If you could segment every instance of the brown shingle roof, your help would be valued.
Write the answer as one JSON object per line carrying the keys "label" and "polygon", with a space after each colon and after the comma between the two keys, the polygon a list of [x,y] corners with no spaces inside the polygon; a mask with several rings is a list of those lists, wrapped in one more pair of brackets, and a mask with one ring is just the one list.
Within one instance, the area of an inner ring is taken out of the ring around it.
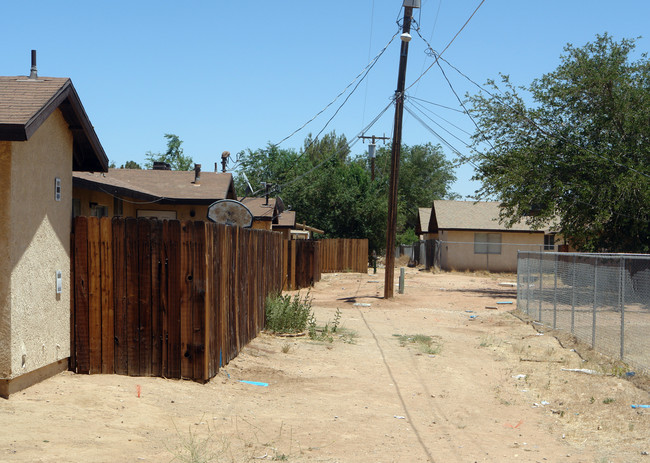
{"label": "brown shingle roof", "polygon": [[194,183],[195,175],[193,171],[148,170],[126,169],[109,169],[107,173],[91,173],[73,172],[73,178],[74,186],[103,192],[114,195],[127,196],[138,199],[155,200],[160,199],[162,203],[208,204],[220,199],[236,199],[232,174],[228,173],[201,172],[201,180],[199,186]]}
{"label": "brown shingle roof", "polygon": [[274,220],[277,215],[275,198],[269,198],[267,206],[265,198],[250,197],[248,198],[239,198],[239,201],[243,203],[251,212],[256,220]]}
{"label": "brown shingle roof", "polygon": [[469,201],[435,200],[428,228],[430,232],[434,232],[439,229],[448,230],[477,230],[510,231],[539,232],[543,230],[535,230],[522,220],[507,229],[499,220],[499,202],[479,202]]}
{"label": "brown shingle roof", "polygon": [[283,211],[278,217],[278,223],[273,225],[273,228],[291,228],[295,227],[296,223],[296,215],[295,211]]}
{"label": "brown shingle roof", "polygon": [[416,234],[427,233],[431,215],[431,208],[419,208],[418,211],[419,225],[416,230]]}
{"label": "brown shingle roof", "polygon": [[74,170],[87,170],[106,171],[108,164],[108,159],[90,122],[70,79],[64,78],[41,77],[36,79],[30,79],[24,76],[0,76],[0,140],[11,141],[26,141],[56,109],[60,109],[69,126],[75,141],[73,166]]}

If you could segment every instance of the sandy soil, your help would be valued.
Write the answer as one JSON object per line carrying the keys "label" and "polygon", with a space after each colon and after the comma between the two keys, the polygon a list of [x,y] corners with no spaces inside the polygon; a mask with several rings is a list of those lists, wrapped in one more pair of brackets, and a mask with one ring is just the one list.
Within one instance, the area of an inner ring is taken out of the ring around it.
{"label": "sandy soil", "polygon": [[[383,301],[383,273],[325,275],[311,292],[317,322],[334,322],[337,308],[341,311],[341,325],[332,342],[261,335],[207,385],[156,378],[138,378],[108,375],[84,376],[66,372],[0,402],[0,461],[42,462],[150,462],[183,461],[246,462],[258,460],[332,462],[650,462],[650,409],[631,409],[630,404],[650,404],[650,394],[638,386],[645,380],[637,375],[633,382],[611,374],[620,371],[545,331],[510,314],[513,304],[495,304],[516,299],[514,289],[498,283],[515,280],[513,276],[432,273],[407,269],[405,294]],[[407,338],[419,334],[431,336],[434,344],[427,352]],[[562,370],[573,368],[597,369],[598,376]],[[189,460],[190,448],[209,458]],[[269,383],[267,387],[240,380]]]}

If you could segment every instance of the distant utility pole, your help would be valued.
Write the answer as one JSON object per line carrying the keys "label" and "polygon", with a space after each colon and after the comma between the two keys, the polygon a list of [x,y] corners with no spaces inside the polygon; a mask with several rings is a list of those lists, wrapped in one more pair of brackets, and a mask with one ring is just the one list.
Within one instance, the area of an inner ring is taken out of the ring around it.
{"label": "distant utility pole", "polygon": [[374,181],[375,179],[375,160],[376,144],[376,140],[381,140],[385,141],[391,139],[388,137],[379,137],[374,135],[368,136],[364,135],[357,137],[365,141],[365,139],[371,139],[371,144],[370,142],[368,152],[371,162],[371,180]]}
{"label": "distant utility pole", "polygon": [[388,208],[385,275],[384,299],[393,298],[394,286],[395,247],[396,235],[399,166],[401,150],[402,127],[405,81],[408,52],[408,44],[411,38],[410,32],[413,8],[420,8],[420,0],[403,0],[404,12],[403,28],[397,87],[395,94],[395,112],[391,160],[391,167]]}

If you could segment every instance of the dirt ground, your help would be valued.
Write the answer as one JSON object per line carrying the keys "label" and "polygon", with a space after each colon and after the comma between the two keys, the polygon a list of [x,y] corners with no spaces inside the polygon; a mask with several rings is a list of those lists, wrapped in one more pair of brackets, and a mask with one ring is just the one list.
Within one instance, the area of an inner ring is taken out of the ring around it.
{"label": "dirt ground", "polygon": [[[4,400],[0,399],[0,462],[133,462],[202,461],[225,462],[276,461],[315,462],[650,462],[650,409],[632,409],[631,404],[650,404],[647,382],[638,374],[628,381],[619,365],[610,365],[585,350],[511,314],[514,304],[496,304],[515,301],[516,289],[501,283],[514,281],[514,276],[424,272],[407,268],[405,294],[383,301],[383,274],[326,274],[311,292],[317,323],[333,323],[340,309],[340,326],[332,341],[313,341],[306,337],[285,338],[262,334],[207,385],[167,379],[63,373]],[[428,349],[410,341],[418,334],[431,336],[432,344]],[[587,374],[564,369],[592,369],[598,374]],[[191,450],[204,457],[189,458]],[[240,380],[269,384],[249,384]]]}

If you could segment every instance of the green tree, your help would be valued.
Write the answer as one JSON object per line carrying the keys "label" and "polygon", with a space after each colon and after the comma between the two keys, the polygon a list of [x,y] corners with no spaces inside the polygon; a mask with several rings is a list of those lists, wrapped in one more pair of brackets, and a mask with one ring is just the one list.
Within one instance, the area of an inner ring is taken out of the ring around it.
{"label": "green tree", "polygon": [[142,167],[137,162],[130,160],[124,164],[120,166],[120,169],[142,169]]}
{"label": "green tree", "polygon": [[524,218],[530,224],[540,227],[555,220],[559,231],[571,244],[584,251],[648,252],[650,248],[650,99],[650,63],[644,54],[635,62],[629,57],[635,47],[634,40],[615,41],[605,33],[579,49],[568,44],[557,69],[533,81],[529,87],[514,88],[507,76],[501,76],[503,92],[494,81],[488,83],[496,90],[489,96],[482,94],[469,97],[479,129],[473,136],[478,170],[474,178],[483,184],[477,192],[478,198],[499,199],[502,203],[501,216],[507,225]]}
{"label": "green tree", "polygon": [[[428,143],[421,145],[402,145],[401,149],[398,191],[398,232],[402,233],[409,229],[414,231],[417,225],[418,207],[431,207],[434,200],[443,199],[453,199],[457,197],[450,189],[456,178],[453,172],[453,164],[446,159],[440,145],[434,145]],[[378,149],[376,162],[377,170],[377,179],[383,188],[388,193],[390,178],[390,163],[391,149],[388,145]]]}
{"label": "green tree", "polygon": [[[245,191],[245,182],[241,173],[245,173],[254,189],[260,189],[260,182],[271,182],[282,187],[280,193],[285,205],[290,205],[296,212],[297,220],[324,230],[327,237],[350,238],[368,238],[370,250],[383,250],[386,238],[388,177],[382,173],[378,174],[376,181],[372,182],[369,166],[365,157],[352,157],[345,135],[338,136],[333,132],[317,140],[308,136],[301,151],[279,149],[270,145],[266,149],[239,153],[240,174],[235,179],[238,191]],[[447,196],[448,188],[454,177],[451,171],[451,164],[445,161],[439,148],[428,145],[409,147],[404,145],[402,158],[404,169],[401,175],[399,218],[399,232],[415,228],[418,206],[430,206],[433,199]],[[377,164],[379,169],[384,161],[385,153],[380,153]],[[402,236],[411,238],[415,233],[408,233]]]}
{"label": "green tree", "polygon": [[147,169],[151,169],[154,162],[164,162],[171,165],[172,170],[176,170],[187,171],[193,169],[193,161],[192,157],[184,155],[182,145],[183,141],[175,134],[165,134],[164,136],[167,140],[167,151],[164,153],[155,153],[148,151],[145,156],[146,160],[144,164]]}

